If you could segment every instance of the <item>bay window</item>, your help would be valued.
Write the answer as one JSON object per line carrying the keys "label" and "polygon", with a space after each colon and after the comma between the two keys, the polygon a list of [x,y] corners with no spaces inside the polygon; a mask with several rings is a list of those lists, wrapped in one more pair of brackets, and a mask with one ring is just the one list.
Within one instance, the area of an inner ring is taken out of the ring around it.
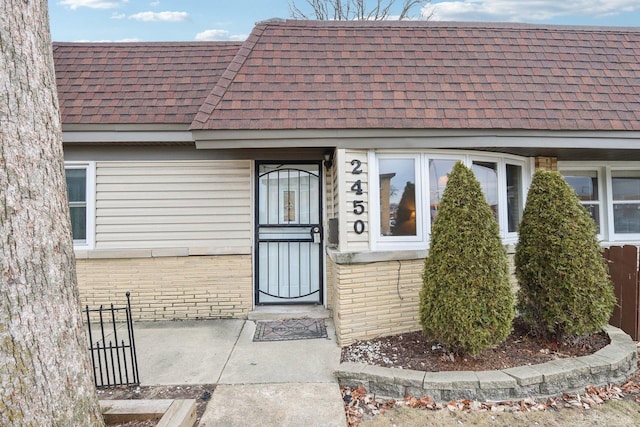
{"label": "bay window", "polygon": [[526,163],[524,159],[513,156],[492,155],[442,151],[406,154],[387,152],[371,153],[369,162],[372,174],[370,182],[372,203],[380,211],[370,213],[372,250],[426,249],[432,224],[438,214],[443,193],[448,181],[448,176],[457,161],[461,161],[472,169],[500,226],[501,234],[504,239],[515,241],[524,203],[525,185],[524,175]]}

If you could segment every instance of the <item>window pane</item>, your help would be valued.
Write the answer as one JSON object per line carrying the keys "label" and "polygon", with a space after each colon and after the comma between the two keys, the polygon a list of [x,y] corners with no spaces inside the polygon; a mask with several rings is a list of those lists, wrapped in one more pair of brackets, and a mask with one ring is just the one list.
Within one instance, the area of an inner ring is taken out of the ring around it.
{"label": "window pane", "polygon": [[613,208],[614,214],[614,229],[616,233],[640,233],[640,204],[634,203],[636,204],[614,204]]}
{"label": "window pane", "polygon": [[86,240],[86,169],[65,169],[68,196],[70,207],[70,212],[73,240]]}
{"label": "window pane", "polygon": [[416,236],[415,173],[415,159],[379,159],[380,199],[380,235],[385,236]]}
{"label": "window pane", "polygon": [[629,172],[614,172],[612,177],[613,199],[618,201],[623,200],[640,200],[640,176],[633,176],[637,173]]}
{"label": "window pane", "polygon": [[598,227],[598,233],[600,228],[599,207],[598,203],[586,203],[592,201],[599,202],[597,171],[572,171],[570,172],[562,175],[567,183],[572,187]]}
{"label": "window pane", "polygon": [[581,201],[598,201],[598,194],[597,171],[592,171],[590,172],[572,172],[564,177],[566,181],[575,191]]}
{"label": "window pane", "polygon": [[595,204],[586,203],[582,205],[587,209],[587,210],[594,221],[598,227],[598,233],[599,231],[600,224],[599,211],[599,205]]}
{"label": "window pane", "polygon": [[614,233],[640,233],[640,203],[615,203],[622,201],[640,201],[640,172],[634,171],[613,171],[612,176],[613,210],[614,222]]}
{"label": "window pane", "polygon": [[506,165],[507,197],[507,208],[508,228],[508,232],[517,232],[522,213],[523,202],[522,187],[522,167],[517,165],[507,164]]}
{"label": "window pane", "polygon": [[70,202],[86,202],[86,169],[66,169],[66,180],[67,186],[68,198]]}
{"label": "window pane", "polygon": [[73,205],[70,209],[71,222],[73,239],[76,240],[86,240],[86,207],[73,207]]}
{"label": "window pane", "polygon": [[435,219],[438,212],[441,199],[448,180],[448,175],[451,171],[457,160],[430,159],[429,161],[430,201],[430,210],[431,224]]}
{"label": "window pane", "polygon": [[472,169],[481,186],[489,205],[494,213],[495,218],[498,219],[498,187],[497,164],[492,162],[488,162],[474,161],[472,165]]}

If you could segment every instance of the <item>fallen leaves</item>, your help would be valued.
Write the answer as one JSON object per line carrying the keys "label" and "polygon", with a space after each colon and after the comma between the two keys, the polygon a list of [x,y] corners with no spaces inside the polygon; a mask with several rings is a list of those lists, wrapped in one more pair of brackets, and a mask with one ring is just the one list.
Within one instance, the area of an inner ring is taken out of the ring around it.
{"label": "fallen leaves", "polygon": [[573,408],[585,410],[612,400],[631,399],[640,404],[640,382],[633,380],[628,381],[623,385],[608,385],[603,387],[587,386],[583,394],[566,394],[541,401],[531,398],[514,401],[490,401],[482,402],[468,399],[454,400],[444,403],[437,402],[430,396],[421,397],[407,396],[402,401],[380,399],[369,393],[361,386],[355,388],[341,387],[347,419],[349,427],[357,427],[364,417],[370,418],[382,414],[390,408],[407,407],[418,409],[436,411],[445,409],[452,412],[486,411],[494,413],[507,412],[527,412],[557,410],[564,408]]}
{"label": "fallen leaves", "polygon": [[365,413],[372,416],[383,414],[385,410],[395,406],[395,400],[383,400],[377,399],[372,395],[367,393],[364,387],[360,386],[355,388],[341,387],[347,422],[350,427],[359,425],[362,418]]}

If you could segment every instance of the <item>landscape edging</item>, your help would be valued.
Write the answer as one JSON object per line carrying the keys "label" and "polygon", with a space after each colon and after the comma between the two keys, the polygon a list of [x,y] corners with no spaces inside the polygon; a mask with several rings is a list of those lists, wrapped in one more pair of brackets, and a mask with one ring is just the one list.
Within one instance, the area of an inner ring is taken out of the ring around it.
{"label": "landscape edging", "polygon": [[566,393],[581,393],[588,385],[599,386],[624,382],[637,371],[637,347],[630,337],[620,329],[607,325],[603,329],[610,339],[610,343],[599,351],[587,356],[554,360],[540,364],[517,367],[493,371],[462,371],[426,372],[349,362],[341,363],[335,374],[340,385],[353,387],[364,386],[368,392],[380,397],[398,399],[407,396],[429,396],[438,401],[465,399],[485,401],[498,401],[529,398],[544,398]]}

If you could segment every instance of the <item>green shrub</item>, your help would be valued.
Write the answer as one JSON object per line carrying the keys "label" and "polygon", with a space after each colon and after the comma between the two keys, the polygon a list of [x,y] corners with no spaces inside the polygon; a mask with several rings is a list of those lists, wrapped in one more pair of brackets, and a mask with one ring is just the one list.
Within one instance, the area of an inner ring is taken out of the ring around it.
{"label": "green shrub", "polygon": [[559,173],[547,171],[536,171],[528,193],[527,202],[519,229],[519,241],[516,248],[516,273],[520,286],[518,293],[518,307],[524,319],[539,336],[560,341],[567,335],[581,335],[597,331],[608,322],[615,303],[613,288],[608,276],[601,248],[597,240],[595,224],[587,211],[580,203],[576,194]]}
{"label": "green shrub", "polygon": [[450,351],[460,354],[467,353],[474,355],[505,340],[510,333],[514,312],[514,296],[509,282],[507,256],[500,237],[498,224],[472,171],[458,161],[451,172],[442,198],[438,215],[433,225],[429,255],[425,260],[422,290],[420,294],[420,320],[425,334],[441,344]]}

